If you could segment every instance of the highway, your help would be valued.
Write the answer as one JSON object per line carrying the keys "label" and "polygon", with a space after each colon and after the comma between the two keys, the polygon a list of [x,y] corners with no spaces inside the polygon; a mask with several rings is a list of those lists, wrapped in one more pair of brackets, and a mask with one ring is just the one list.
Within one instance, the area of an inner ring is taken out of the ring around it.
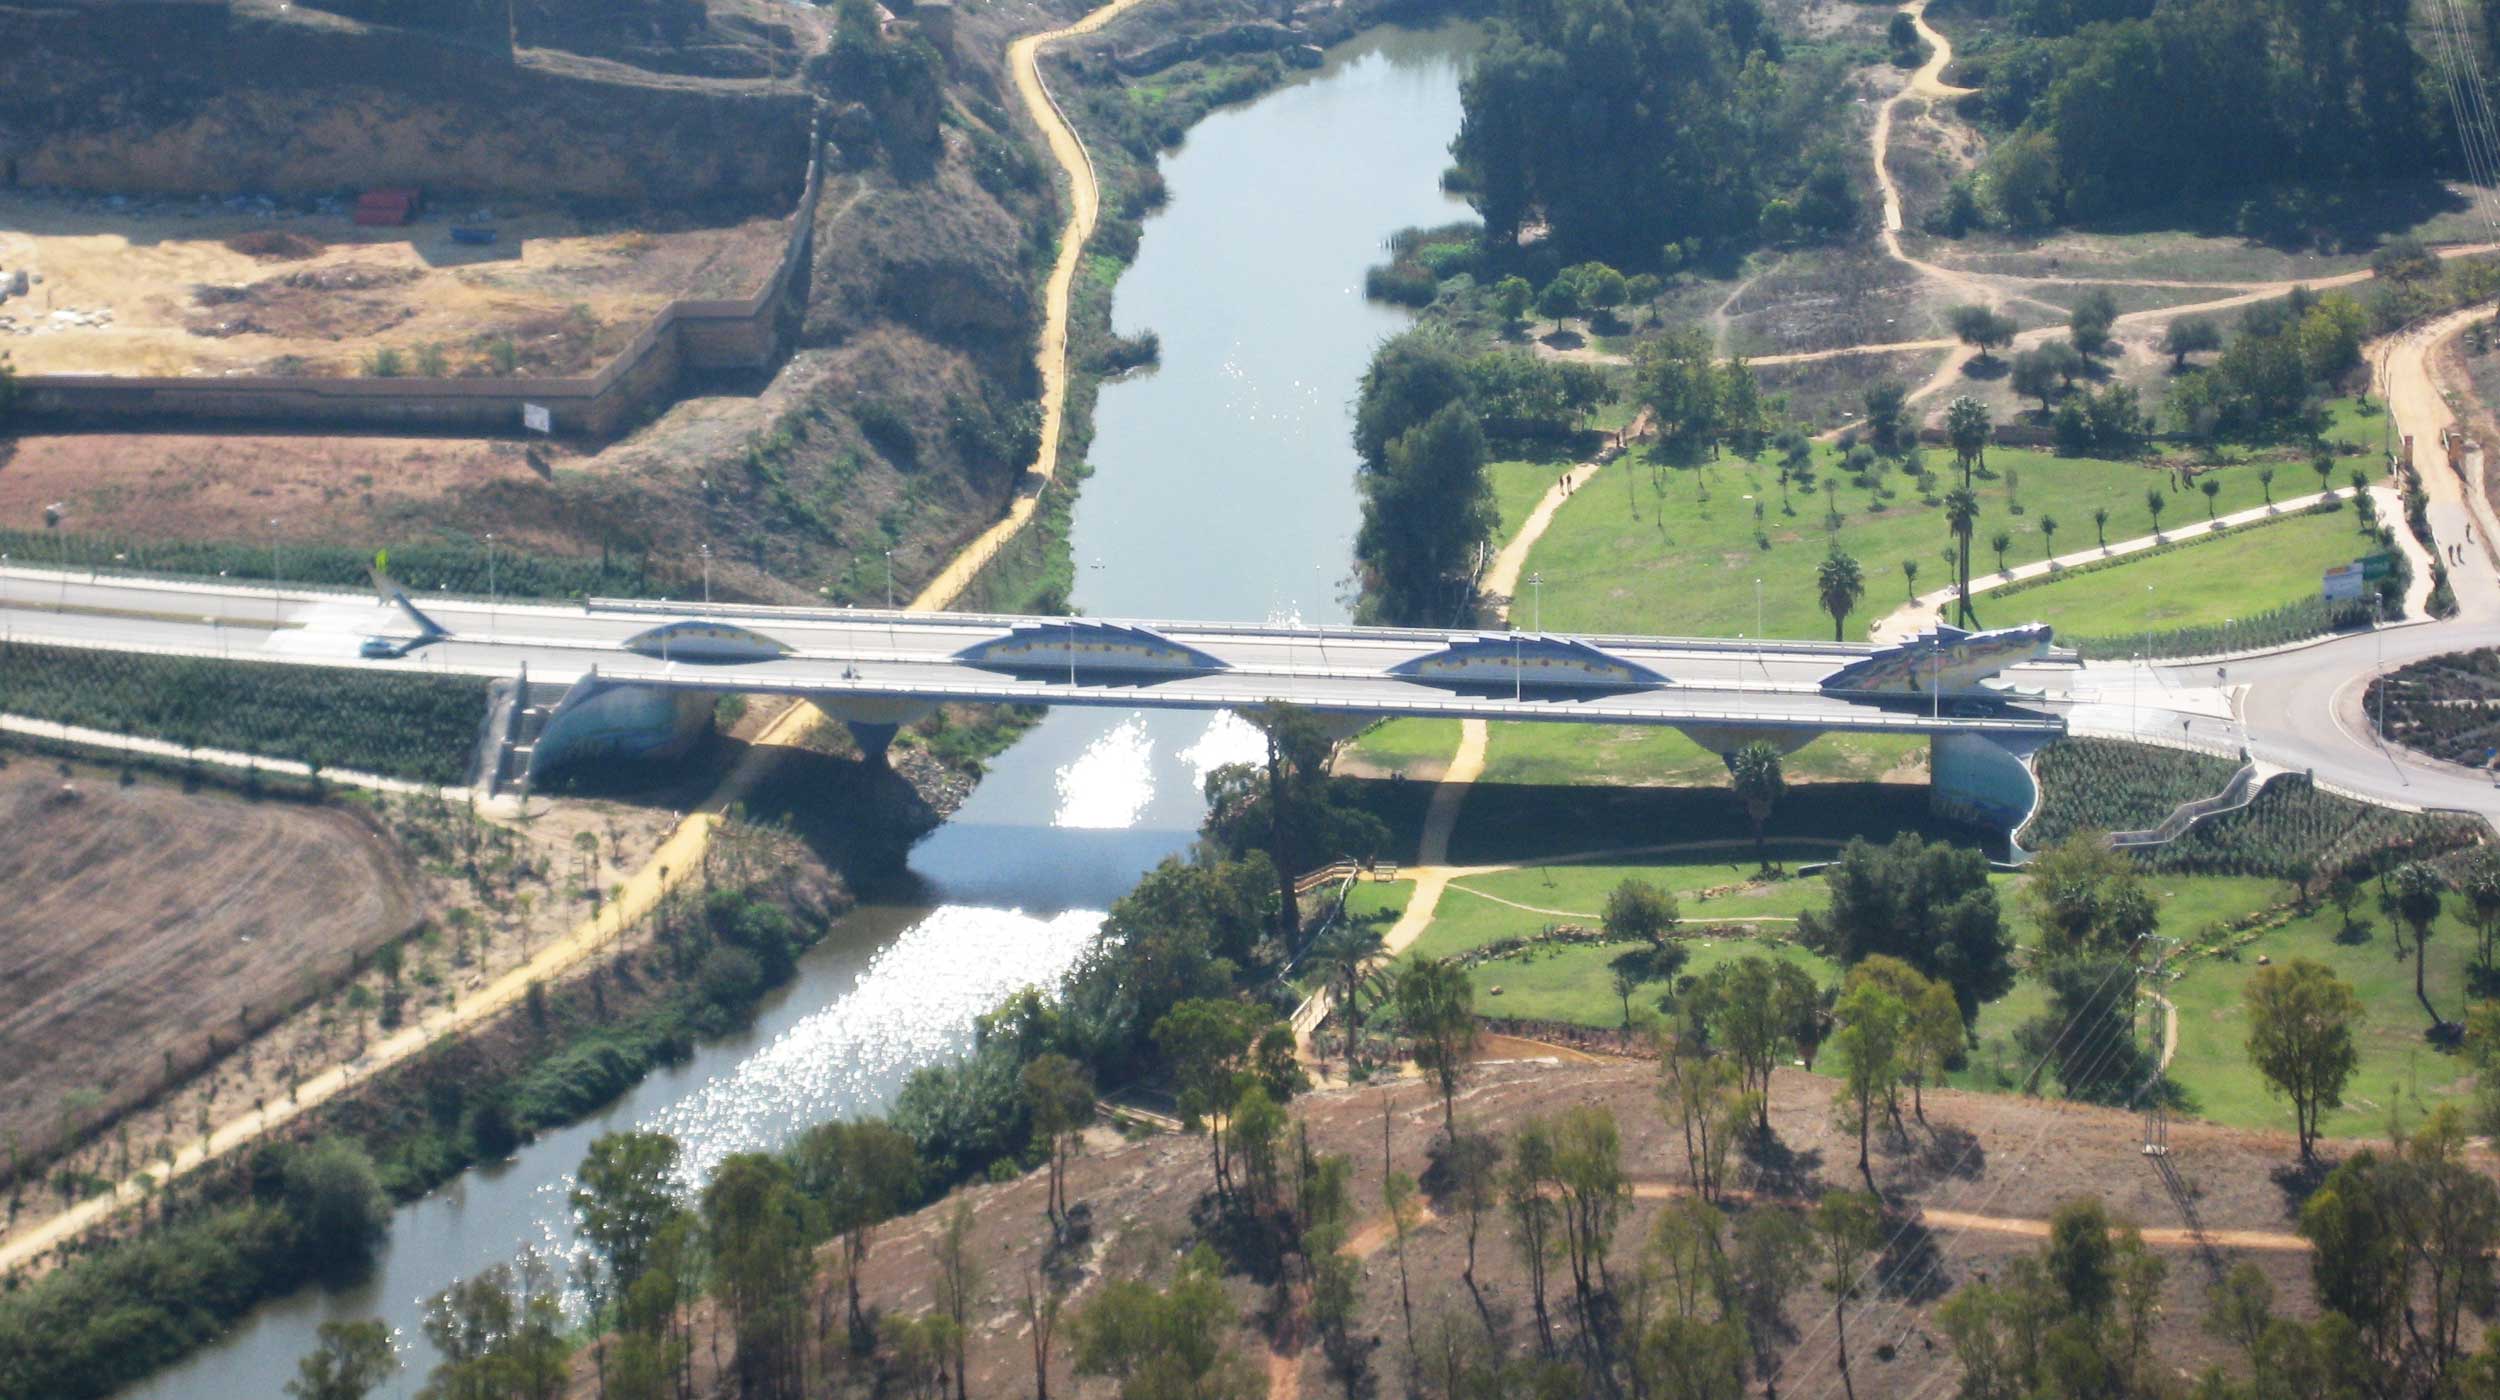
{"label": "highway", "polygon": [[[1006,671],[968,664],[954,653],[1038,618],[637,602],[558,606],[444,598],[423,601],[425,611],[453,635],[425,643],[404,659],[361,659],[357,650],[368,636],[415,640],[421,629],[401,610],[364,595],[12,569],[0,573],[0,635],[28,642],[384,671],[514,677],[525,665],[532,682],[571,683],[594,670],[615,683],[814,696],[1217,709],[1283,701],[1326,712],[1627,724],[1723,724],[1765,729],[2056,734],[2064,727],[2053,714],[2019,706],[1960,714],[1912,700],[1880,705],[1822,692],[1821,679],[1877,650],[1865,645],[1787,642],[1759,644],[1634,637],[1577,638],[1667,678],[1638,688],[1543,687],[1506,677],[1435,683],[1387,674],[1389,668],[1435,654],[1466,633],[1372,628],[1300,628],[1198,623],[1149,623],[1159,636],[1217,658],[1221,668],[1162,674],[1049,667]],[[748,662],[665,660],[625,649],[626,640],[662,622],[689,617],[738,624],[788,644],[790,654]]]}

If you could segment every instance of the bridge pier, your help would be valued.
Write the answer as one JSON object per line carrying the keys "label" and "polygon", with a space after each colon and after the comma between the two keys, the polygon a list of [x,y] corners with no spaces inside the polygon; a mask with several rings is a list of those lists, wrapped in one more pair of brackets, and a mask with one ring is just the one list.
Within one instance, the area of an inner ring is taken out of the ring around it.
{"label": "bridge pier", "polygon": [[890,745],[902,727],[936,711],[934,701],[895,697],[817,695],[811,699],[823,712],[843,722],[858,748],[864,762],[876,768],[885,768]]}
{"label": "bridge pier", "polygon": [[1952,819],[2003,827],[2008,835],[2010,861],[2015,864],[2026,864],[2031,856],[2014,841],[2039,808],[2040,790],[2033,768],[2034,755],[2048,740],[2047,736],[1951,732],[1930,736],[1930,810]]}

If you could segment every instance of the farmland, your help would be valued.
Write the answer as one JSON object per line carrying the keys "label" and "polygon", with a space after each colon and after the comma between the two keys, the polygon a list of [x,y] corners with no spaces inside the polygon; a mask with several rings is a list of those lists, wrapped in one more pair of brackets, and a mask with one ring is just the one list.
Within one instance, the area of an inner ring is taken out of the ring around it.
{"label": "farmland", "polygon": [[[372,822],[347,809],[265,801],[149,783],[118,783],[105,773],[19,759],[0,769],[0,885],[13,893],[0,904],[0,984],[12,989],[0,1011],[0,1139],[29,1154],[47,1147],[63,1124],[125,1109],[255,1030],[415,920],[420,899],[406,862]],[[151,1120],[142,1137],[168,1130]]]}
{"label": "farmland", "polygon": [[310,668],[0,643],[0,712],[158,739],[187,746],[218,748],[441,785],[463,782],[484,709],[485,685],[480,681],[406,674],[365,675]]}

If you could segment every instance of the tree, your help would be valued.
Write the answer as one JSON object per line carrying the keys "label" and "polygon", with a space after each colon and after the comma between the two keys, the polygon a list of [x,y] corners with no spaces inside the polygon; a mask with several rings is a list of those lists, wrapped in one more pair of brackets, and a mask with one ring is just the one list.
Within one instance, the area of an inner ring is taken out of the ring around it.
{"label": "tree", "polygon": [[1202,1244],[1191,1251],[1169,1288],[1161,1291],[1133,1279],[1107,1280],[1073,1320],[1076,1374],[1115,1378],[1121,1400],[1255,1400],[1265,1394],[1264,1380],[1241,1353],[1225,1345],[1239,1321],[1221,1283],[1221,1264],[1211,1249]]}
{"label": "tree", "polygon": [[2337,1167],[2302,1207],[2298,1230],[2312,1244],[2311,1275],[2319,1306],[2349,1322],[2352,1338],[2388,1376],[2418,1378],[2406,1391],[2448,1393],[2441,1381],[2461,1357],[2465,1314],[2490,1315],[2494,1307],[2493,1247],[2500,1242],[2500,1189],[2468,1161],[2464,1120],[2452,1105],[2442,1105],[2411,1135],[2399,1133],[2392,1149],[2363,1148]]}
{"label": "tree", "polygon": [[1555,277],[1538,295],[1537,308],[1542,316],[1555,323],[1556,330],[1560,331],[1566,320],[1580,311],[1580,298],[1578,289],[1567,275]]}
{"label": "tree", "polygon": [[1374,978],[1373,964],[1385,954],[1385,942],[1377,926],[1340,920],[1312,944],[1308,957],[1310,965],[1332,989],[1332,1000],[1345,1020],[1345,1062],[1350,1071],[1356,1062],[1362,1015],[1361,996],[1366,984]]}
{"label": "tree", "polygon": [[1466,970],[1452,959],[1415,958],[1398,976],[1395,996],[1412,1057],[1437,1088],[1444,1102],[1446,1134],[1456,1136],[1453,1098],[1477,1040],[1477,1027],[1473,1009],[1473,984]]}
{"label": "tree", "polygon": [[1439,1162],[1448,1182],[1448,1191],[1465,1217],[1467,1261],[1461,1277],[1473,1288],[1477,1246],[1482,1218],[1499,1203],[1502,1141],[1483,1132],[1466,1130],[1444,1144]]}
{"label": "tree", "polygon": [[1680,911],[1674,894],[1650,882],[1636,878],[1626,878],[1609,893],[1603,913],[1603,928],[1609,939],[1644,940],[1656,945],[1670,935],[1680,919]]}
{"label": "tree", "polygon": [[1920,566],[1916,558],[1905,558],[1899,562],[1905,579],[1905,598],[1912,603],[1916,601],[1916,582]]}
{"label": "tree", "polygon": [[2037,856],[2016,899],[2038,930],[2041,959],[2051,961],[2085,953],[2127,954],[2139,940],[2155,932],[2159,917],[2157,903],[2144,885],[2133,857],[2111,849],[2099,832],[2079,831]]}
{"label": "tree", "polygon": [[1542,1351],[1551,1356],[1554,1342],[1547,1299],[1547,1268],[1553,1256],[1558,1206],[1548,1187],[1554,1171],[1554,1140],[1550,1125],[1543,1118],[1529,1118],[1517,1131],[1510,1150],[1511,1164],[1503,1176],[1502,1196],[1513,1223],[1513,1238],[1523,1266]]}
{"label": "tree", "polygon": [[1869,1193],[1876,1193],[1868,1147],[1877,1100],[1892,1097],[1902,1073],[1901,1057],[1909,1021],[1909,1008],[1878,980],[1860,976],[1863,966],[1854,972],[1834,1011],[1838,1027],[1833,1037],[1833,1049],[1843,1066],[1843,1083],[1835,1098],[1844,1130],[1854,1132],[1858,1141],[1858,1164]]}
{"label": "tree", "polygon": [[1376,586],[1379,616],[1397,623],[1428,623],[1447,620],[1472,601],[1469,574],[1480,546],[1488,540],[1497,520],[1485,467],[1488,451],[1482,428],[1466,404],[1454,401],[1388,443],[1381,466],[1362,475],[1363,517],[1356,538],[1356,555]]}
{"label": "tree", "polygon": [[2434,1032],[2445,1024],[2426,996],[2426,970],[2429,943],[2442,906],[2445,882],[2434,867],[2414,860],[2400,867],[2394,874],[2398,914],[2413,933],[2412,953],[2416,974],[2417,998],[2431,1019]]}
{"label": "tree", "polygon": [[[679,1143],[669,1134],[637,1131],[605,1134],[594,1141],[578,1169],[568,1198],[582,1236],[596,1260],[589,1289],[594,1322],[613,1303],[623,1300],[644,1276],[654,1241],[662,1228],[685,1208],[678,1182]],[[593,1343],[603,1375],[607,1360],[605,1339]]]}
{"label": "tree", "polygon": [[1987,407],[1969,396],[1957,396],[1947,407],[1945,418],[1946,433],[1962,472],[1964,488],[1970,487],[1975,466],[1984,464],[1984,452],[1993,428]]}
{"label": "tree", "polygon": [[1780,753],[1776,746],[1766,741],[1753,740],[1726,757],[1733,790],[1745,806],[1753,833],[1757,862],[1764,870],[1769,868],[1764,830],[1773,807],[1784,790]]}
{"label": "tree", "polygon": [[2109,517],[2108,508],[2095,506],[2093,517],[2096,530],[2096,544],[2105,552],[2107,548],[2106,535],[2106,527]]}
{"label": "tree", "polygon": [[1799,916],[1799,941],[1848,968],[1879,952],[1896,957],[1923,974],[1952,986],[1966,1024],[1974,1020],[1981,1005],[2003,995],[2013,985],[2013,970],[2001,913],[1985,857],[1977,851],[1927,843],[1914,833],[1905,833],[1882,846],[1855,837],[1824,873],[1830,904]]}
{"label": "tree", "polygon": [[2199,480],[2198,485],[2200,491],[2206,499],[2208,506],[2209,522],[2216,518],[2216,503],[2222,482],[2216,477],[2207,474]]}
{"label": "tree", "polygon": [[2147,489],[2146,502],[2152,521],[2154,536],[2160,537],[2160,518],[2166,507],[2166,496],[2159,487]]}
{"label": "tree", "polygon": [[1612,311],[1623,304],[1626,294],[1626,281],[1622,273],[1602,262],[1583,263],[1573,270],[1582,302],[1603,319],[1613,321]]}
{"label": "tree", "polygon": [[[1134,1024],[1147,1027],[1182,996],[1217,994],[1231,989],[1234,971],[1255,959],[1258,929],[1269,924],[1288,948],[1301,933],[1294,881],[1299,874],[1340,856],[1371,857],[1387,844],[1387,828],[1376,818],[1348,801],[1328,770],[1336,743],[1311,712],[1280,701],[1242,712],[1265,741],[1262,763],[1220,765],[1204,780],[1209,813],[1202,828],[1209,842],[1231,858],[1217,863],[1166,861],[1112,908],[1106,929],[1134,948],[1145,938],[1199,944],[1230,966],[1178,955],[1131,959],[1133,966],[1188,966],[1198,976],[1172,978],[1170,992],[1143,1001]],[[1271,904],[1256,893],[1262,885],[1273,892]]]}
{"label": "tree", "polygon": [[1970,560],[1972,536],[1980,510],[1976,496],[1967,486],[1948,492],[1945,504],[1947,518],[1957,543],[1957,586],[1958,620],[1965,626],[1973,625],[1974,617],[1970,602]]}
{"label": "tree", "polygon": [[1846,618],[1864,595],[1864,581],[1858,561],[1841,551],[1835,540],[1817,571],[1817,595],[1824,609],[1833,619],[1836,642],[1841,641]]}
{"label": "tree", "polygon": [[1981,360],[1986,361],[1991,346],[2009,344],[2015,332],[2015,325],[2010,319],[1983,305],[1965,304],[1950,309],[1947,315],[1957,339],[1977,349]]}
{"label": "tree", "polygon": [[474,1278],[453,1285],[428,1299],[424,1331],[440,1357],[418,1400],[556,1400],[568,1380],[567,1362],[571,1349],[558,1289],[544,1257],[532,1251],[517,1265],[499,1265]]}
{"label": "tree", "polygon": [[1181,1003],[1155,1025],[1154,1040],[1179,1087],[1178,1104],[1184,1124],[1191,1132],[1203,1127],[1208,1135],[1218,1198],[1229,1201],[1231,1184],[1223,1116],[1238,1100],[1246,1081],[1250,1053],[1269,1017],[1263,1008],[1223,998],[1198,998]]}
{"label": "tree", "polygon": [[296,1376],[284,1386],[285,1393],[296,1400],[362,1400],[400,1368],[385,1323],[370,1319],[350,1322],[328,1321],[319,1325],[317,1349],[299,1360]]}
{"label": "tree", "polygon": [[2332,476],[2336,466],[2335,458],[2330,451],[2322,448],[2314,455],[2310,465],[2320,481],[2321,494],[2332,495]]}
{"label": "tree", "polygon": [[2040,347],[2017,355],[2014,359],[2010,377],[2010,385],[2019,396],[2039,399],[2041,406],[2040,412],[2045,415],[2051,411],[2052,400],[2061,386],[2061,376],[2056,358],[2048,352],[2048,347]]}
{"label": "tree", "polygon": [[2175,318],[2166,325],[2161,345],[2162,352],[2173,356],[2173,374],[2185,372],[2187,355],[2215,351],[2222,347],[2222,335],[2219,326],[2211,320],[2194,317]]}
{"label": "tree", "polygon": [[1691,1186],[1703,1201],[1718,1200],[1733,1139],[1751,1112],[1738,1066],[1732,1056],[1712,1056],[1680,1036],[1667,1036],[1661,1044],[1659,1092],[1672,1124],[1681,1130]]}
{"label": "tree", "polygon": [[1710,970],[1685,995],[1689,1011],[1697,1016],[1710,1041],[1722,1047],[1738,1066],[1740,1088],[1755,1113],[1758,1131],[1767,1133],[1767,1091],[1773,1069],[1788,1049],[1804,1050],[1799,1037],[1800,1018],[1817,998],[1810,977],[1792,964],[1774,962],[1757,954],[1747,954]]}
{"label": "tree", "polygon": [[968,1400],[967,1373],[969,1327],[976,1298],[983,1281],[983,1271],[971,1248],[972,1211],[969,1200],[959,1195],[947,1217],[933,1254],[936,1267],[932,1290],[937,1308],[950,1320],[956,1400]]}
{"label": "tree", "polygon": [[2271,485],[2276,475],[2276,470],[2271,464],[2260,466],[2258,476],[2265,505],[2272,508]]}
{"label": "tree", "polygon": [[803,1384],[805,1302],[809,1272],[803,1207],[788,1166],[780,1159],[763,1153],[740,1153],[724,1159],[704,1189],[699,1207],[713,1250],[714,1290],[729,1318],[736,1345],[734,1368],[740,1395],[767,1400],[796,1400]]}
{"label": "tree", "polygon": [[1535,294],[1530,284],[1522,277],[1512,275],[1503,278],[1494,288],[1495,304],[1503,318],[1506,329],[1520,321],[1533,303]]}
{"label": "tree", "polygon": [[2460,883],[2478,940],[2477,965],[2487,971],[2492,970],[2495,940],[2500,938],[2500,856],[2485,847],[2466,868]]}
{"label": "tree", "polygon": [[371,1159],[350,1139],[331,1137],[297,1149],[286,1160],[283,1173],[283,1206],[295,1230],[297,1247],[308,1268],[332,1282],[354,1279],[368,1267],[388,1227],[390,1208]]}
{"label": "tree", "polygon": [[1864,391],[1862,397],[1869,440],[1880,452],[1896,452],[1904,446],[1907,387],[1897,381],[1886,379],[1878,382]]}
{"label": "tree", "polygon": [[1064,1237],[1066,1225],[1065,1163],[1093,1116],[1096,1096],[1094,1080],[1087,1069],[1065,1055],[1052,1052],[1027,1062],[1020,1074],[1020,1088],[1032,1120],[1032,1134],[1045,1145],[1049,1167],[1046,1213],[1056,1236]]}
{"label": "tree", "polygon": [[1594,1334],[1598,1296],[1609,1290],[1603,1275],[1613,1235],[1632,1197],[1631,1184],[1622,1167],[1620,1132],[1611,1112],[1602,1106],[1582,1104],[1566,1108],[1552,1124],[1552,1179],[1558,1192],[1566,1258],[1571,1270],[1583,1334]]}
{"label": "tree", "polygon": [[2070,313],[2069,340],[2077,354],[2087,357],[2097,356],[2108,348],[2110,332],[2118,313],[2114,298],[2106,289],[2096,288],[2083,293]]}
{"label": "tree", "polygon": [[1833,1299],[1834,1319],[1839,1341],[1837,1362],[1849,1400],[1854,1400],[1854,1387],[1850,1372],[1846,1326],[1846,1305],[1861,1289],[1866,1260],[1879,1244],[1881,1220],[1879,1200],[1870,1194],[1830,1190],[1822,1197],[1813,1214],[1813,1229],[1823,1286]]}
{"label": "tree", "polygon": [[1728,380],[1715,365],[1709,341],[1692,327],[1677,327],[1644,344],[1635,352],[1633,374],[1642,399],[1649,407],[1661,443],[1689,452],[1716,440],[1721,435],[1723,394]]}
{"label": "tree", "polygon": [[2005,570],[2004,554],[2011,547],[2012,539],[2010,531],[2000,528],[1991,535],[1990,545],[1996,558],[1998,572],[2002,574]]}
{"label": "tree", "polygon": [[1049,1382],[1053,1347],[1063,1312],[1067,1292],[1059,1282],[1037,1266],[1025,1272],[1023,1293],[1019,1311],[1026,1326],[1035,1374],[1035,1400],[1049,1400]]}
{"label": "tree", "polygon": [[2044,559],[2054,559],[2053,539],[2054,535],[2060,526],[2055,516],[2050,514],[2043,514],[2039,521],[2039,528],[2043,537]]}
{"label": "tree", "polygon": [[2358,993],[2323,964],[2301,957],[2287,963],[2258,968],[2243,988],[2243,998],[2248,1024],[2245,1046],[2252,1063],[2276,1092],[2292,1101],[2302,1160],[2312,1160],[2322,1111],[2341,1106],[2341,1094],[2358,1059],[2352,1032],[2363,1016]]}
{"label": "tree", "polygon": [[800,1188],[821,1207],[826,1224],[840,1240],[839,1265],[845,1281],[848,1323],[853,1346],[864,1349],[875,1337],[862,1306],[859,1277],[872,1249],[875,1225],[895,1214],[915,1189],[919,1166],[913,1139],[879,1118],[823,1123],[804,1133],[793,1151],[793,1175]]}

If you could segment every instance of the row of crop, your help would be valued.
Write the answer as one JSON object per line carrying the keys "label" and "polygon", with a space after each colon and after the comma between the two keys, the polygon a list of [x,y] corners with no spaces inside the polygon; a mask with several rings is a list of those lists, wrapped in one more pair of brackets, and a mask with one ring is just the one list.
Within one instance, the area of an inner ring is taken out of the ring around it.
{"label": "row of crop", "polygon": [[2219,655],[2277,647],[2332,632],[2362,627],[2370,622],[2373,608],[2367,599],[2330,601],[2310,596],[2263,613],[2218,624],[2100,637],[2060,638],[2090,660],[2135,657],[2153,659]]}
{"label": "row of crop", "polygon": [[[357,547],[292,543],[180,542],[146,541],[72,532],[0,529],[0,554],[21,565],[262,581],[275,579],[288,586],[355,588],[365,585],[376,551]],[[673,568],[656,567],[648,553],[604,551],[598,558],[543,555],[496,544],[491,559],[484,540],[454,540],[395,545],[386,551],[390,573],[413,592],[548,598],[682,596],[701,587]]]}
{"label": "row of crop", "polygon": [[463,782],[485,708],[485,681],[402,673],[353,673],[305,667],[0,643],[0,712],[196,747],[223,749],[434,784]]}
{"label": "row of crop", "polygon": [[2370,683],[2364,700],[2368,712],[2379,718],[2389,736],[2409,747],[2447,761],[2480,765],[2490,762],[2494,748],[2500,748],[2500,650],[2485,649],[2430,658],[2405,667]]}
{"label": "row of crop", "polygon": [[2219,793],[2240,765],[2216,756],[2111,740],[2070,738],[2049,745],[2038,753],[2034,768],[2042,791],[2041,808],[2022,840],[2032,849],[2046,849],[2080,830],[2115,831],[2139,830],[2156,826],[2182,804]]}
{"label": "row of crop", "polygon": [[2148,868],[2187,874],[2236,875],[2287,878],[2345,870],[2370,871],[2406,859],[2431,856],[2477,841],[2479,823],[2467,818],[2400,811],[2342,797],[2316,789],[2303,774],[2278,776],[2245,808],[2202,822],[2172,843],[2139,851],[2139,858]]}

